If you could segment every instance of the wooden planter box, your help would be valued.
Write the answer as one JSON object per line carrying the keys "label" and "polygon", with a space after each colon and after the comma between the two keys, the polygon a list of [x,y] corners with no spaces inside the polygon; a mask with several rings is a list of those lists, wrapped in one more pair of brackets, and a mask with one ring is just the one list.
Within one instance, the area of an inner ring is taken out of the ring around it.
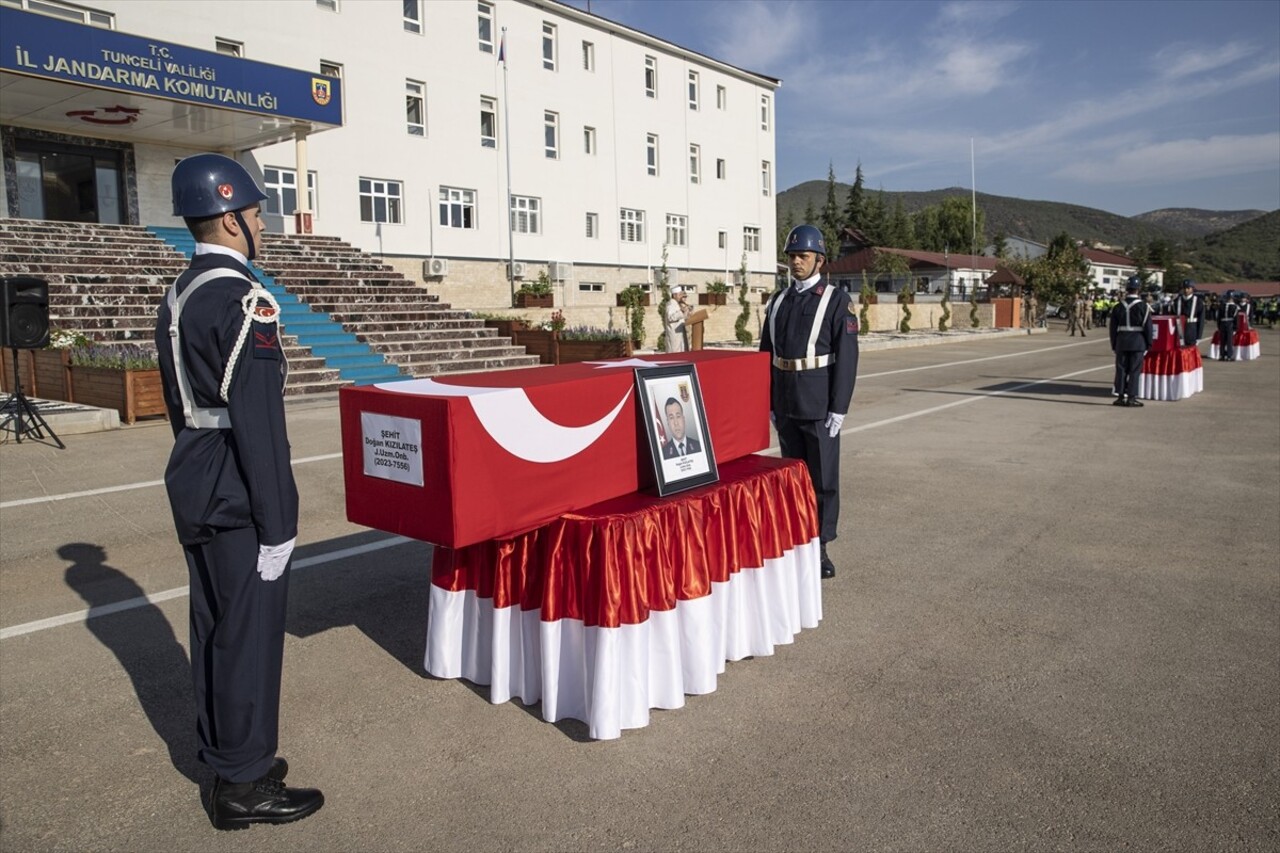
{"label": "wooden planter box", "polygon": [[[24,392],[27,396],[52,400],[73,401],[74,397],[70,371],[69,349],[42,349],[38,350],[18,350],[18,368]],[[3,386],[5,391],[12,392],[14,388],[12,351],[3,351]]]}
{"label": "wooden planter box", "polygon": [[555,364],[555,346],[556,342],[555,333],[551,331],[538,329],[513,329],[511,336],[514,345],[525,347],[529,354],[538,356],[541,364]]}
{"label": "wooden planter box", "polygon": [[159,369],[127,370],[72,365],[70,369],[75,395],[75,402],[86,405],[117,410],[123,421],[132,425],[137,418],[167,414],[163,396]]}
{"label": "wooden planter box", "polygon": [[727,304],[728,294],[720,293],[702,293],[698,295],[698,304],[703,305],[722,306]]}
{"label": "wooden planter box", "polygon": [[502,319],[485,319],[484,326],[497,329],[499,337],[512,338],[515,331],[528,329],[526,321],[519,319],[504,320]]}
{"label": "wooden planter box", "polygon": [[549,308],[553,307],[554,301],[554,294],[538,295],[517,292],[515,295],[515,303],[514,307],[521,308]]}
{"label": "wooden planter box", "polygon": [[[640,307],[647,307],[651,305],[651,294],[647,292],[642,294],[639,304]],[[617,307],[627,307],[626,301],[623,295],[621,293],[616,295],[616,303]]]}
{"label": "wooden planter box", "polygon": [[617,358],[624,358],[632,355],[632,341],[619,339],[603,341],[573,340],[557,340],[556,355],[556,363],[561,364]]}

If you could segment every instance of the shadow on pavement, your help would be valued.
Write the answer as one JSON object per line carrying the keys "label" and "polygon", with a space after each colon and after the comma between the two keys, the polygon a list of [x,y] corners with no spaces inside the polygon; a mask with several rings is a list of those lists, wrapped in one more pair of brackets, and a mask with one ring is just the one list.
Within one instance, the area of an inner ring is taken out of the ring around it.
{"label": "shadow on pavement", "polygon": [[178,642],[169,621],[157,605],[147,604],[113,615],[94,615],[93,610],[145,596],[144,590],[125,574],[107,564],[106,549],[91,543],[67,543],[57,549],[58,556],[71,562],[64,575],[66,583],[80,595],[90,608],[87,629],[114,654],[131,680],[140,704],[151,725],[166,745],[173,767],[197,785],[210,774],[198,762],[190,664],[185,647]]}
{"label": "shadow on pavement", "polygon": [[[1027,387],[1027,381],[1005,381],[967,391],[920,388],[903,388],[903,392],[972,397],[989,397],[995,394],[1007,399],[1019,399],[1062,404],[1087,405],[1110,405],[1114,396],[1111,384],[1102,382],[1047,382]],[[1085,398],[1089,399],[1043,399],[1055,396]]]}

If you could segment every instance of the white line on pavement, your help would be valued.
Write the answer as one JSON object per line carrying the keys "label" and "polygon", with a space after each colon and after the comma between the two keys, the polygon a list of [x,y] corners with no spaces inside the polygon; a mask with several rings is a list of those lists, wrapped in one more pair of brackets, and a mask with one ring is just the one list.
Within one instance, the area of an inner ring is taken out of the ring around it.
{"label": "white line on pavement", "polygon": [[1007,358],[1038,354],[1067,348],[1071,348],[1109,340],[1105,337],[1090,340],[1035,349],[978,358],[942,363],[925,365],[916,367],[858,375],[857,379],[868,379],[918,371],[951,367]]}
{"label": "white line on pavement", "polygon": [[[184,586],[156,593],[77,611],[57,616],[0,629],[0,640],[70,624],[84,622],[90,619],[113,614],[189,595],[189,587]],[[414,541],[406,537],[394,536],[389,538],[294,561],[291,570],[298,570],[376,551]]]}
{"label": "white line on pavement", "polygon": [[[0,509],[41,503],[45,503],[139,489],[163,485],[164,480],[152,480],[75,492],[58,494],[0,502]],[[341,458],[342,453],[332,453],[296,459],[290,463],[295,466],[312,462]]]}

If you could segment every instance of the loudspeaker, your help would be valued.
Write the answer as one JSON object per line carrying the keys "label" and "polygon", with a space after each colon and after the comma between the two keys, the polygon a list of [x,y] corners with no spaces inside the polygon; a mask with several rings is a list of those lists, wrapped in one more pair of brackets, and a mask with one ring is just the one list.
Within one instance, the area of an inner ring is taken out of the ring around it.
{"label": "loudspeaker", "polygon": [[37,349],[45,346],[49,339],[49,308],[48,283],[44,280],[26,276],[0,278],[0,348]]}

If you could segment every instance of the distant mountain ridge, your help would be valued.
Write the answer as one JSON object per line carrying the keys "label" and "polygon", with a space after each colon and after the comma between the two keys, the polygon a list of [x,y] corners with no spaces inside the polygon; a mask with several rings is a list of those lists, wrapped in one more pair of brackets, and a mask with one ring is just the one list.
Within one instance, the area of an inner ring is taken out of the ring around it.
{"label": "distant mountain ridge", "polygon": [[1280,281],[1280,209],[1222,231],[1189,241],[1183,248],[1182,253],[1191,269],[1191,278],[1202,282],[1216,282],[1245,280]]}
{"label": "distant mountain ridge", "polygon": [[[977,192],[977,204],[985,214],[988,243],[999,233],[1047,243],[1064,230],[1074,238],[1119,247],[1133,246],[1159,239],[1180,243],[1233,227],[1263,215],[1266,211],[1214,211],[1184,208],[1176,208],[1152,211],[1133,217],[1127,217],[1094,208],[1058,202],[1020,199]],[[800,222],[808,205],[820,212],[826,200],[827,183],[824,179],[805,182],[782,192],[777,196],[778,222],[787,222],[787,210],[791,211],[793,221]],[[907,213],[915,213],[950,196],[970,197],[970,190],[958,187],[939,190],[908,192],[884,191],[886,207],[891,212],[899,197]],[[843,208],[850,184],[836,182],[836,201]],[[869,195],[879,191],[864,186],[864,191]]]}

